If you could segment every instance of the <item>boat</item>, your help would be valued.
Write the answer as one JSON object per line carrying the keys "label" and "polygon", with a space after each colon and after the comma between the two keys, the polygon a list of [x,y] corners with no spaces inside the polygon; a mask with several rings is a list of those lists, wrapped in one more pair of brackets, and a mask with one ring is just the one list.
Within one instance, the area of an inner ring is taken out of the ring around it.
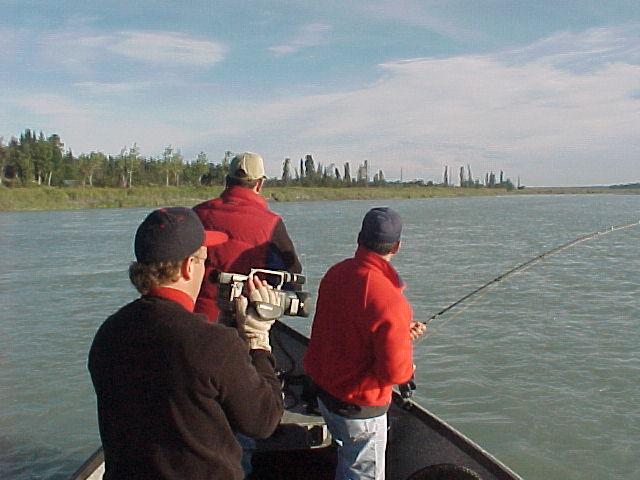
{"label": "boat", "polygon": [[[278,320],[272,328],[271,343],[284,386],[286,411],[281,422],[275,433],[269,439],[257,441],[257,447],[252,460],[254,471],[250,478],[271,480],[280,479],[330,480],[334,478],[336,461],[335,445],[307,390],[309,383],[302,369],[302,357],[310,339]],[[388,414],[389,429],[386,465],[386,478],[402,480],[522,480],[520,476],[464,435],[399,391],[394,391],[392,402]],[[104,457],[101,447],[71,476],[69,480],[101,480],[104,472]]]}

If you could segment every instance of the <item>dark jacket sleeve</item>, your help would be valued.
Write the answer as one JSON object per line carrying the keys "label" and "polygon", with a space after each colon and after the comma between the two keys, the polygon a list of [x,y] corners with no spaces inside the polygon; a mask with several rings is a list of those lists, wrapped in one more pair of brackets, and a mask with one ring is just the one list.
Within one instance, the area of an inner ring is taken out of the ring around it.
{"label": "dark jacket sleeve", "polygon": [[219,386],[221,405],[233,429],[250,437],[259,438],[265,438],[271,435],[279,423],[283,413],[283,401],[280,383],[275,373],[275,360],[271,353],[263,350],[253,350],[249,353],[244,342],[237,334],[232,336],[229,345],[229,353]]}
{"label": "dark jacket sleeve", "polygon": [[299,273],[302,271],[302,267],[298,258],[292,241],[290,238],[284,223],[281,218],[275,227],[271,241],[272,245],[282,260],[287,271],[294,273]]}

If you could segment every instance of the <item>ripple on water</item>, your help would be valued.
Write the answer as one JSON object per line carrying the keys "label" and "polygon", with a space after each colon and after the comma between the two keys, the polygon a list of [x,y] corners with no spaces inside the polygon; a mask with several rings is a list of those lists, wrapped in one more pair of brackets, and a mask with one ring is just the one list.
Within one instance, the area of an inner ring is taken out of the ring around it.
{"label": "ripple on water", "polygon": [[[417,399],[529,480],[567,479],[640,478],[640,412],[638,408],[640,365],[637,349],[640,342],[638,231],[625,230],[608,235],[563,251],[502,282],[431,323],[428,338],[415,346]],[[86,367],[86,355],[95,330],[105,317],[136,295],[126,279],[133,232],[148,209],[85,212],[51,212],[2,215],[2,246],[9,244],[15,255],[0,258],[0,364],[0,478],[66,478],[98,444],[95,400]],[[402,214],[405,224],[402,249],[394,262],[405,281],[416,318],[424,320],[477,287],[542,252],[604,226],[637,220],[640,196],[527,197],[384,201]],[[328,266],[352,254],[362,215],[379,201],[277,204],[299,252],[306,253],[304,263],[312,294]],[[310,319],[286,319],[288,324],[309,334]],[[58,225],[44,240],[38,232],[48,223]]]}

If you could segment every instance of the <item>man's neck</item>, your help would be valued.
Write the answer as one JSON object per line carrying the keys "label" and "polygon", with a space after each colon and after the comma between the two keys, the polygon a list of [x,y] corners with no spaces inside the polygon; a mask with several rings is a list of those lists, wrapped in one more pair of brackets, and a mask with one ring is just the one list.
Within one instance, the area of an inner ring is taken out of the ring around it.
{"label": "man's neck", "polygon": [[176,288],[172,286],[166,285],[164,286],[159,286],[151,289],[148,293],[148,295],[167,299],[177,303],[188,311],[193,312],[195,304],[195,299],[190,293],[180,288]]}
{"label": "man's neck", "polygon": [[388,262],[390,262],[392,258],[394,255],[393,253],[389,253],[385,255],[382,255],[378,254],[379,256]]}

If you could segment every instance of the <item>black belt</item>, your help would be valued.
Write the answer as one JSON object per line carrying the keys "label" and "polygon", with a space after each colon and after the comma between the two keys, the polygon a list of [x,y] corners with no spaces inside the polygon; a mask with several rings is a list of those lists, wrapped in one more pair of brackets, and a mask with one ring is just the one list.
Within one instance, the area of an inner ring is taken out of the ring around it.
{"label": "black belt", "polygon": [[347,418],[356,419],[363,419],[377,417],[383,415],[387,412],[389,405],[381,406],[365,406],[348,403],[335,397],[320,387],[316,384],[314,384],[317,396],[331,413]]}

